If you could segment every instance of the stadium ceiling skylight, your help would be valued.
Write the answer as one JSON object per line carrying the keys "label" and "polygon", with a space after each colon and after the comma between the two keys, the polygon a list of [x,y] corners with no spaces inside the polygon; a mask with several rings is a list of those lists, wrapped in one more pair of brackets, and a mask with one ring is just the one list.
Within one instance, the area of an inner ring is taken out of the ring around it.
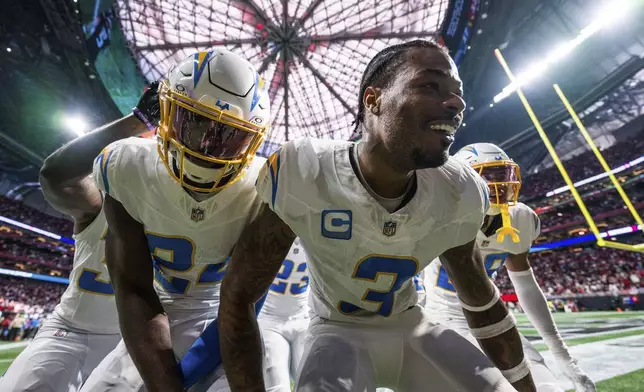
{"label": "stadium ceiling skylight", "polygon": [[508,85],[499,93],[493,99],[494,103],[498,103],[509,96],[516,91],[517,86],[522,87],[541,76],[549,67],[558,62],[574,50],[574,49],[600,30],[615,24],[628,15],[635,6],[636,0],[623,0],[616,5],[613,0],[604,0],[604,5],[596,14],[596,19],[579,32],[577,36],[571,40],[553,48],[542,60],[536,61],[534,65],[527,70],[517,75],[516,81]]}
{"label": "stadium ceiling skylight", "polygon": [[229,1],[207,0],[120,0],[118,10],[125,35],[145,77],[150,81],[160,78],[174,62],[182,60],[195,51],[211,47],[225,47],[245,57],[257,67],[269,84],[272,108],[273,128],[268,140],[276,144],[302,136],[348,139],[353,130],[352,122],[357,108],[357,96],[361,75],[369,60],[380,50],[390,45],[416,38],[436,37],[448,7],[448,0],[333,0],[329,1],[317,0],[278,1],[264,0]]}

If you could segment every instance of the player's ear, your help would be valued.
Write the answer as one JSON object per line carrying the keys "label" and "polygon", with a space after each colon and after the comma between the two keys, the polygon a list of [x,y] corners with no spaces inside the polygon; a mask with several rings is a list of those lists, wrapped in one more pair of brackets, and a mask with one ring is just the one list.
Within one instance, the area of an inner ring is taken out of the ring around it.
{"label": "player's ear", "polygon": [[379,115],[380,111],[381,94],[381,90],[382,89],[370,86],[365,89],[365,92],[363,98],[363,102],[365,109],[375,115]]}

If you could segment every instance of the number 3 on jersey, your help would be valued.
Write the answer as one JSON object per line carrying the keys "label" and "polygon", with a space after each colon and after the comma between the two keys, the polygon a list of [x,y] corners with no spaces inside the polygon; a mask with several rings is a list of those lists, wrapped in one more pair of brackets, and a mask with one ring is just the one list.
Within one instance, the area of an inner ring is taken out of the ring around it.
{"label": "number 3 on jersey", "polygon": [[[94,294],[105,295],[109,296],[114,295],[114,291],[106,271],[99,271],[88,268],[84,268],[78,278],[77,283],[78,288],[82,291]],[[104,241],[108,233],[107,228],[99,240]],[[104,256],[100,263],[104,266],[106,261]],[[108,278],[106,280],[100,279],[103,274]]]}
{"label": "number 3 on jersey", "polygon": [[[497,253],[493,254],[490,254],[485,257],[484,262],[485,267],[487,275],[490,277],[501,267],[502,267],[509,253]],[[452,284],[445,269],[441,266],[437,276],[436,282],[436,286],[443,289],[451,292],[455,292],[456,290]]]}
{"label": "number 3 on jersey", "polygon": [[[292,260],[285,259],[279,272],[276,276],[275,280],[272,285],[271,283],[270,290],[279,294],[285,294],[289,285],[287,281],[293,272],[295,264]],[[299,295],[305,293],[308,286],[309,280],[308,276],[303,276],[299,283],[290,283],[290,293],[293,295]],[[307,266],[306,262],[302,262],[297,267],[296,271],[299,273],[305,273]]]}
{"label": "number 3 on jersey", "polygon": [[[370,255],[359,261],[352,276],[352,278],[370,281],[375,283],[383,275],[387,275],[392,277],[392,282],[388,290],[383,291],[377,290],[367,289],[362,297],[363,301],[379,304],[378,309],[375,313],[387,317],[391,315],[394,307],[394,300],[395,292],[399,290],[405,282],[412,278],[418,273],[419,265],[418,261],[414,258],[382,255]],[[360,307],[344,301],[340,301],[337,308],[343,313],[350,314],[361,309]]]}

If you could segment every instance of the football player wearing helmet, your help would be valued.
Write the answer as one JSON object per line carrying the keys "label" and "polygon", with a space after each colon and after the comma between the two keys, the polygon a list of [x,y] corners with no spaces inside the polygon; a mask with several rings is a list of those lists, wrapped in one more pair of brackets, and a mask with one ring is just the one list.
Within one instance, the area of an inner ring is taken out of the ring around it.
{"label": "football player wearing helmet", "polygon": [[[360,143],[305,138],[287,143],[270,157],[258,177],[257,190],[263,202],[260,212],[247,228],[234,250],[223,286],[219,320],[223,363],[232,391],[264,391],[260,333],[251,308],[270,285],[295,237],[299,237],[308,257],[312,313],[305,350],[296,383],[296,391],[373,391],[378,387],[409,391],[425,391],[430,384],[436,391],[513,391],[511,383],[522,392],[535,390],[515,324],[485,272],[474,242],[489,205],[488,186],[469,166],[449,156],[448,149],[461,122],[464,104],[458,70],[444,48],[433,42],[418,40],[385,48],[371,60],[361,81],[357,126],[364,136]],[[457,290],[470,326],[490,359],[466,339],[432,320],[419,303],[414,277],[439,254]]]}
{"label": "football player wearing helmet", "polygon": [[[40,171],[40,182],[44,196],[55,209],[73,218],[74,224],[75,253],[69,284],[53,314],[42,326],[33,340],[11,365],[0,381],[0,390],[4,392],[33,391],[76,392],[98,364],[121,340],[113,291],[105,264],[104,244],[107,225],[103,211],[103,196],[91,178],[92,164],[95,156],[109,143],[145,132],[148,128],[132,114],[123,118],[75,139],[57,150],[46,159]],[[158,112],[157,90],[155,83],[144,93],[135,111]]]}
{"label": "football player wearing helmet", "polygon": [[[540,221],[536,213],[528,206],[517,201],[521,184],[520,167],[498,146],[488,143],[476,143],[462,148],[453,156],[457,159],[471,165],[488,184],[490,195],[490,205],[481,228],[477,234],[476,241],[481,253],[487,274],[491,277],[502,267],[506,267],[522,308],[549,348],[564,374],[573,381],[577,391],[591,392],[595,390],[594,384],[580,368],[570,354],[558,331],[550,312],[546,299],[536,280],[528,259],[528,254],[534,240],[538,237],[540,230]],[[470,332],[455,289],[439,259],[435,259],[425,271],[426,309],[447,326],[455,330],[476,344],[476,340]],[[542,357],[522,335],[524,352],[531,365],[531,370],[538,392],[564,391],[546,365]]]}
{"label": "football player wearing helmet", "polygon": [[[104,207],[109,229],[106,245],[107,263],[114,288],[123,339],[93,373],[83,387],[82,391],[180,391],[184,389],[177,363],[217,314],[220,284],[234,245],[259,203],[254,186],[258,172],[265,161],[254,156],[264,138],[270,117],[269,99],[263,80],[249,62],[234,53],[223,50],[208,50],[192,55],[171,69],[159,88],[161,114],[157,140],[131,138],[109,145],[94,161],[94,175],[99,188],[106,193]],[[225,379],[216,381],[225,389]]]}

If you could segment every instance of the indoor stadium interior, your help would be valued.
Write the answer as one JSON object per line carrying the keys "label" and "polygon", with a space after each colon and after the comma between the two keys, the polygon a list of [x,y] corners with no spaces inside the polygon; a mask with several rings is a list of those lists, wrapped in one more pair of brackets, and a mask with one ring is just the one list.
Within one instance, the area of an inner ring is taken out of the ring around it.
{"label": "indoor stadium interior", "polygon": [[[601,392],[644,391],[644,101],[644,1],[636,0],[257,0],[26,0],[5,2],[0,17],[0,303],[0,378],[53,314],[68,286],[81,284],[76,274],[74,220],[47,201],[39,175],[46,158],[60,147],[132,112],[149,84],[165,79],[175,64],[193,55],[196,73],[211,54],[225,49],[251,62],[271,102],[270,125],[255,155],[274,158],[284,143],[306,137],[363,143],[362,128],[353,124],[358,115],[360,82],[370,60],[386,47],[418,39],[433,40],[447,49],[462,81],[462,98],[466,105],[449,154],[475,143],[491,143],[501,148],[520,168],[518,201],[536,212],[541,227],[529,250],[530,265],[559,332],[576,362]],[[579,387],[558,364],[549,346],[524,310],[507,268],[499,268],[492,277],[520,332],[540,354],[557,381],[562,392]],[[153,125],[146,137],[166,143]],[[276,182],[280,162],[269,159],[269,165]],[[204,211],[192,209],[191,220],[204,220]],[[392,236],[397,229],[386,224],[381,235]],[[154,264],[158,268],[158,252],[151,249]],[[437,390],[427,385],[411,392]],[[4,388],[0,380],[0,392],[24,390]],[[381,283],[390,277],[376,274]],[[297,384],[293,374],[290,389]]]}

